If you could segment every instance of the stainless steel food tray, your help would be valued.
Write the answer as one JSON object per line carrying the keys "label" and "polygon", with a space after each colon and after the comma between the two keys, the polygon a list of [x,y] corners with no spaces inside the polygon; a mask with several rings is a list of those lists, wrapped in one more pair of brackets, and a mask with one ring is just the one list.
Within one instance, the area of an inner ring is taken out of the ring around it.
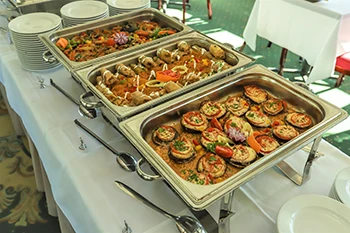
{"label": "stainless steel food tray", "polygon": [[[195,89],[208,83],[233,73],[237,70],[248,65],[254,61],[255,59],[226,47],[220,43],[198,32],[191,32],[191,33],[175,38],[171,39],[166,42],[148,48],[122,57],[110,60],[92,67],[90,67],[76,71],[73,74],[76,78],[83,82],[83,86],[85,86],[95,94],[100,100],[114,115],[118,120],[122,120],[166,101],[180,95]],[[209,49],[210,44],[216,44],[225,50],[226,54],[225,60],[229,63],[234,64],[233,67],[187,86],[156,99],[150,101],[138,106],[130,107],[117,106],[112,103],[99,91],[97,89],[94,84],[96,83],[95,79],[99,74],[99,68],[104,67],[114,71],[114,65],[122,63],[126,65],[134,63],[138,63],[137,58],[142,55],[151,56],[151,57],[156,56],[156,52],[158,48],[165,48],[169,50],[175,49],[177,44],[180,41],[185,41],[192,45],[197,45]]]}
{"label": "stainless steel food tray", "polygon": [[[347,117],[347,113],[343,110],[321,99],[315,95],[272,72],[260,65],[256,65],[252,67],[234,75],[225,78],[187,94],[132,117],[120,123],[119,127],[132,144],[137,148],[144,157],[172,187],[182,198],[188,205],[195,209],[203,209],[227,193],[237,188],[269,168],[275,165],[298,150]],[[262,158],[240,171],[233,176],[223,182],[217,184],[206,186],[200,186],[186,181],[179,177],[157,153],[152,148],[146,141],[145,137],[149,131],[162,124],[178,119],[185,113],[194,109],[198,110],[201,102],[204,100],[222,100],[228,95],[242,92],[243,86],[253,84],[258,85],[274,95],[283,99],[295,106],[301,108],[314,119],[314,126],[304,132],[297,137],[281,146],[269,155]]]}
{"label": "stainless steel food tray", "polygon": [[[97,64],[107,60],[121,56],[121,55],[130,53],[133,51],[140,50],[149,46],[154,45],[185,34],[194,30],[189,27],[155,9],[150,8],[118,15],[104,19],[98,20],[53,32],[41,35],[39,37],[56,59],[58,59],[66,68],[70,72],[79,69]],[[55,44],[60,37],[65,37],[69,38],[84,31],[100,28],[100,29],[107,28],[114,25],[120,25],[126,22],[135,21],[140,21],[143,20],[153,20],[158,22],[162,26],[170,27],[175,29],[179,32],[144,44],[135,46],[119,51],[97,58],[88,61],[78,62],[71,61]]]}

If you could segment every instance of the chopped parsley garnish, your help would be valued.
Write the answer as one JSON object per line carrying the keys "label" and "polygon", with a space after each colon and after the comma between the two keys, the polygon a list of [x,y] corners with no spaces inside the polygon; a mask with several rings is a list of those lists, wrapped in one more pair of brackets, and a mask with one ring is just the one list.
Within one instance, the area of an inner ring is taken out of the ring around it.
{"label": "chopped parsley garnish", "polygon": [[195,173],[191,175],[186,179],[190,181],[198,179],[197,173],[196,175]]}
{"label": "chopped parsley garnish", "polygon": [[233,122],[229,125],[232,127],[237,127],[237,124]]}
{"label": "chopped parsley garnish", "polygon": [[195,174],[190,175],[187,179],[188,181],[193,182],[197,184],[203,185],[205,184],[205,180],[199,178],[197,174],[193,173]]}
{"label": "chopped parsley garnish", "polygon": [[195,121],[195,123],[198,123],[196,124],[200,123],[200,120],[196,118]]}
{"label": "chopped parsley garnish", "polygon": [[158,132],[162,133],[163,131],[164,133],[165,129],[161,127],[159,129],[158,127]]}
{"label": "chopped parsley garnish", "polygon": [[209,161],[216,161],[217,160],[214,156],[210,156]]}
{"label": "chopped parsley garnish", "polygon": [[212,143],[208,143],[206,147],[207,150],[213,152],[211,153],[215,153],[216,145],[226,145],[225,143],[221,142],[214,142]]}
{"label": "chopped parsley garnish", "polygon": [[254,113],[248,113],[247,116],[250,117],[254,117]]}
{"label": "chopped parsley garnish", "polygon": [[187,147],[183,141],[178,141],[177,139],[174,143],[174,145],[175,149],[179,151],[183,151],[187,150]]}

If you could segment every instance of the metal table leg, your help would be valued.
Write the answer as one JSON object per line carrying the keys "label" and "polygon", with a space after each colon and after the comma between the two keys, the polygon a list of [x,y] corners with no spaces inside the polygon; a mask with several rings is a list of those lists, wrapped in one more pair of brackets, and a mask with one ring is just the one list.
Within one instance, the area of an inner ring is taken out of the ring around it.
{"label": "metal table leg", "polygon": [[285,175],[296,184],[300,186],[310,179],[310,170],[313,162],[316,157],[316,153],[320,142],[322,138],[322,136],[320,136],[315,139],[310,151],[308,158],[304,167],[303,173],[302,175],[300,174],[292,168],[289,164],[284,161],[281,162],[276,165],[284,174]]}
{"label": "metal table leg", "polygon": [[221,201],[220,212],[218,226],[218,233],[230,233],[230,218],[236,213],[232,212],[232,205],[234,194],[234,189],[233,191],[223,197]]}

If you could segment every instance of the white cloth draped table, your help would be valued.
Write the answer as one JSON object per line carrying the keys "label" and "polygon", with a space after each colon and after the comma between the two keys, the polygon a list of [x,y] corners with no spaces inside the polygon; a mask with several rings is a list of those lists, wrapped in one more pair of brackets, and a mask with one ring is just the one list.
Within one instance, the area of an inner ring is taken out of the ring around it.
{"label": "white cloth draped table", "polygon": [[[79,85],[71,78],[69,73],[62,67],[47,72],[33,73],[26,71],[21,68],[16,54],[11,46],[5,43],[6,39],[5,35],[0,35],[0,80],[6,88],[10,105],[22,118],[24,124],[37,148],[51,184],[54,197],[60,208],[70,222],[77,233],[110,233],[121,232],[125,219],[135,233],[144,232],[151,233],[178,232],[173,221],[155,212],[127,195],[114,185],[114,180],[121,180],[135,189],[161,207],[174,214],[191,214],[185,204],[170,189],[164,182],[146,182],[139,178],[136,173],[129,173],[122,170],[116,162],[114,155],[72,122],[76,117],[118,150],[127,151],[140,158],[138,152],[129,144],[127,140],[101,118],[97,118],[93,120],[82,119],[78,113],[78,107],[49,84],[50,77],[67,91],[77,98],[83,91]],[[275,223],[278,210],[284,202],[296,195],[308,193],[328,194],[336,174],[344,168],[350,166],[350,159],[337,149],[322,140],[319,150],[326,155],[315,161],[311,171],[311,179],[301,187],[297,186],[285,177],[276,168],[272,168],[258,176],[236,191],[233,206],[236,213],[231,219],[231,232],[250,233],[260,232],[265,233],[277,232]],[[307,157],[307,152],[299,151],[288,159],[290,163],[301,168],[304,164]],[[206,209],[214,218],[218,219],[220,200]],[[41,75],[48,86],[44,89],[40,89],[37,75]],[[88,147],[85,151],[78,150],[81,136]]]}
{"label": "white cloth draped table", "polygon": [[336,57],[346,52],[350,51],[350,1],[346,0],[332,0],[313,3],[303,0],[256,0],[243,34],[246,43],[254,50],[256,49],[256,39],[257,35],[270,41],[275,44],[287,49],[292,52],[306,59],[313,68],[307,81],[309,83],[330,77],[334,70]]}

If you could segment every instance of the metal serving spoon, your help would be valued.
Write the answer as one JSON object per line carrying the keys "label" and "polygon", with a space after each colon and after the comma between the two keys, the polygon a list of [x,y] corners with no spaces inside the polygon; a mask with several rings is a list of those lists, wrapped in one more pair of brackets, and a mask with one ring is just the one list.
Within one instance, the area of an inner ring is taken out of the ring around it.
{"label": "metal serving spoon", "polygon": [[98,141],[102,144],[109,150],[114,154],[117,156],[116,159],[117,163],[125,170],[130,172],[134,172],[136,170],[136,166],[137,162],[135,158],[130,154],[126,152],[120,152],[116,150],[112,147],[106,142],[92,131],[79,121],[76,118],[74,121],[75,125],[76,124],[88,133]]}
{"label": "metal serving spoon", "polygon": [[115,181],[115,184],[123,191],[132,197],[136,199],[141,201],[149,207],[158,212],[161,213],[167,217],[172,218],[176,223],[176,225],[178,229],[181,233],[207,233],[207,232],[198,220],[190,216],[176,216],[171,214],[160,208],[154,204],[137,192],[130,187],[123,183],[119,181]]}

